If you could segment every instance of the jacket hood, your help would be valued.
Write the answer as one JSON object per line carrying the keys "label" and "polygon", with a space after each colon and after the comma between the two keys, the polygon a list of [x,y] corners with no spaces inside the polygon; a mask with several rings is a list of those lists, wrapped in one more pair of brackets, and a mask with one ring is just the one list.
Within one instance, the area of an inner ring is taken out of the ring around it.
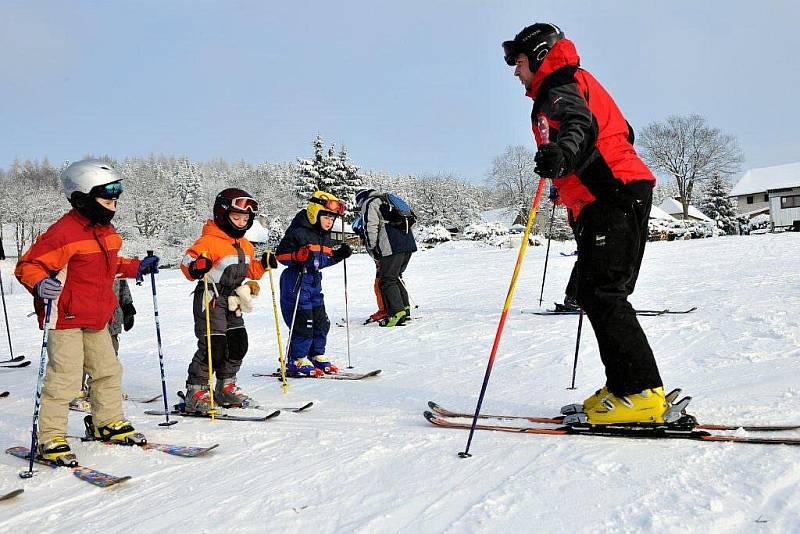
{"label": "jacket hood", "polygon": [[204,236],[211,236],[219,238],[232,243],[237,240],[233,238],[226,233],[212,220],[208,219],[204,225],[201,234]]}
{"label": "jacket hood", "polygon": [[526,92],[526,95],[535,100],[539,90],[544,80],[552,73],[564,67],[570,66],[577,67],[580,65],[580,58],[573,42],[566,38],[558,41],[553,47],[544,59],[541,66],[534,75],[530,90]]}

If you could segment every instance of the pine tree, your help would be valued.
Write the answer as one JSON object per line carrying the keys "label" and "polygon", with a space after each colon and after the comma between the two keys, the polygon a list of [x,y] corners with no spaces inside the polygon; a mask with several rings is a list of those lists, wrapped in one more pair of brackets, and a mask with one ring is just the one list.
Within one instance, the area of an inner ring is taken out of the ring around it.
{"label": "pine tree", "polygon": [[729,183],[717,172],[710,180],[706,186],[700,208],[702,212],[716,221],[717,226],[727,234],[733,234],[737,233],[737,220],[736,222],[737,210],[732,201],[729,197],[730,187]]}
{"label": "pine tree", "polygon": [[342,146],[337,157],[332,160],[333,164],[333,169],[332,173],[333,177],[331,188],[329,191],[346,204],[346,211],[344,217],[345,221],[351,222],[355,217],[355,211],[356,207],[354,198],[356,193],[363,188],[363,178],[358,173],[358,167],[349,161],[346,147]]}
{"label": "pine tree", "polygon": [[298,207],[304,206],[313,193],[318,190],[322,180],[321,170],[325,163],[325,158],[323,152],[323,139],[318,133],[312,144],[314,151],[314,156],[312,160],[297,157],[297,169],[295,177],[294,192],[298,200]]}
{"label": "pine tree", "polygon": [[178,216],[185,222],[191,222],[199,220],[201,211],[204,211],[201,206],[204,197],[203,186],[203,177],[195,164],[190,162],[185,155],[178,160],[173,177],[174,189],[180,209]]}

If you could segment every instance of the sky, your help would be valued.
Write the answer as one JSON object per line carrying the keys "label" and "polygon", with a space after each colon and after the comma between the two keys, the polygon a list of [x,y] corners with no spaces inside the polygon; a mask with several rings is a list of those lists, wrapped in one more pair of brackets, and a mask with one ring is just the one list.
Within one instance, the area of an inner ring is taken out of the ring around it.
{"label": "sky", "polygon": [[533,22],[556,22],[576,44],[584,66],[608,89],[635,130],[673,114],[701,113],[711,125],[738,138],[748,168],[800,161],[800,108],[797,104],[800,3],[787,1],[642,1],[567,2],[446,0],[303,2],[145,0],[124,2],[3,0],[0,7],[0,168],[16,159],[76,160],[89,153],[125,157],[164,153],[200,160],[290,161],[311,155],[311,141],[319,133],[327,143],[346,146],[354,163],[365,169],[418,174],[452,173],[475,182],[483,180],[493,161],[508,145],[533,145],[530,127],[530,101],[502,57],[501,42]]}

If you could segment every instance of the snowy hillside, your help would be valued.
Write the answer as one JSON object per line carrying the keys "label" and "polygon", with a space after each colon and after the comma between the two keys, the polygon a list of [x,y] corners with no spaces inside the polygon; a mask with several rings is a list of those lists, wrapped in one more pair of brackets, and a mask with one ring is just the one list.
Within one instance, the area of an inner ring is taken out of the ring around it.
{"label": "snowy hillside", "polygon": [[[27,464],[0,453],[0,494],[22,486],[26,493],[0,505],[0,532],[95,532],[103,530],[150,532],[431,532],[800,532],[800,447],[526,435],[477,432],[472,447],[473,459],[459,459],[468,432],[433,427],[422,418],[428,399],[453,408],[473,411],[517,252],[455,241],[414,255],[405,278],[420,319],[394,331],[359,323],[376,309],[372,289],[374,266],[365,254],[348,261],[352,362],[356,370],[383,369],[381,376],[357,382],[294,380],[285,396],[273,378],[253,378],[252,373],[275,369],[277,356],[268,280],[257,310],[246,318],[251,348],[240,375],[240,386],[268,406],[293,406],[313,399],[315,406],[301,415],[285,412],[271,422],[251,423],[183,419],[168,430],[157,426],[160,418],[143,415],[152,405],[125,404],[126,414],[152,442],[192,445],[221,444],[205,457],[185,459],[158,452],[73,442],[79,461],[101,471],[134,477],[120,486],[100,490],[74,478],[69,471],[40,467],[39,475],[25,482],[16,475]],[[649,244],[633,305],[650,309],[699,307],[693,314],[640,318],[659,362],[666,389],[681,387],[694,398],[689,410],[705,423],[800,422],[800,234],[777,234]],[[585,322],[576,391],[569,391],[577,318],[521,314],[520,309],[536,309],[545,247],[531,247],[526,258],[484,404],[484,412],[553,416],[561,405],[582,400],[605,381],[590,326]],[[0,448],[28,444],[41,336],[29,314],[31,298],[18,292],[7,298],[15,351],[35,360],[28,369],[0,371],[0,391],[10,390],[10,397],[0,400]],[[195,342],[191,324],[190,285],[177,271],[165,271],[157,277],[170,402],[184,383]],[[120,337],[125,391],[136,398],[161,392],[149,283],[133,289],[137,315],[134,329]],[[574,250],[570,243],[552,247],[545,302],[560,301],[574,258],[559,255]],[[326,269],[323,282],[329,315],[334,322],[345,314],[342,268]],[[343,368],[347,366],[345,329],[333,326],[329,340],[329,354]],[[81,414],[71,413],[70,433],[82,432]],[[10,277],[11,264],[3,262],[3,278]],[[8,353],[2,337],[0,355]]]}

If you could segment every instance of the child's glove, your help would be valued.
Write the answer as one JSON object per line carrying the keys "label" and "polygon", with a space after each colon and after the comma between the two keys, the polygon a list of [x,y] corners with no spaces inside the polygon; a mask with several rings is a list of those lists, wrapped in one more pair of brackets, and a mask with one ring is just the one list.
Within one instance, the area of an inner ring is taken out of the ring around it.
{"label": "child's glove", "polygon": [[145,274],[158,273],[159,271],[158,269],[159,257],[154,255],[144,257],[140,262],[137,274],[137,279],[142,279]]}
{"label": "child's glove", "polygon": [[294,262],[301,263],[305,263],[310,258],[311,254],[308,246],[306,245],[291,253],[291,257]]}
{"label": "child's glove", "polygon": [[261,265],[266,269],[275,269],[279,266],[276,258],[274,254],[270,251],[266,251],[262,254],[261,261]]}
{"label": "child's glove", "polygon": [[352,248],[346,243],[344,243],[337,248],[333,250],[333,257],[338,261],[349,258],[352,254]]}
{"label": "child's glove", "polygon": [[551,185],[549,191],[549,200],[554,203],[556,203],[560,198],[557,187],[555,185]]}
{"label": "child's glove", "polygon": [[204,277],[204,275],[210,271],[212,267],[212,261],[208,258],[202,255],[200,255],[194,260],[189,264],[188,269],[190,276],[195,279],[198,280]]}
{"label": "child's glove", "polygon": [[134,316],[136,313],[135,307],[131,303],[120,305],[123,315],[123,327],[126,332],[132,329],[134,324]]}
{"label": "child's glove", "polygon": [[56,279],[47,277],[43,279],[34,286],[36,295],[45,300],[54,300],[58,298],[63,288],[61,282]]}

